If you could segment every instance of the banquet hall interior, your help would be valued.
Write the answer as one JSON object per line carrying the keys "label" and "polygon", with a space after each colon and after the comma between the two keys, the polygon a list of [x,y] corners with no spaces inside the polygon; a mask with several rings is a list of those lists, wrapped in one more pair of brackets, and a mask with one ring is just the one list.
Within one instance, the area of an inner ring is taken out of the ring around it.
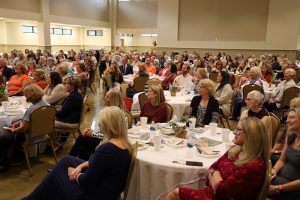
{"label": "banquet hall interior", "polygon": [[9,0],[0,3],[0,200],[35,199],[125,199],[129,200],[182,199],[300,199],[300,164],[297,158],[300,152],[300,0],[294,0],[76,0]]}

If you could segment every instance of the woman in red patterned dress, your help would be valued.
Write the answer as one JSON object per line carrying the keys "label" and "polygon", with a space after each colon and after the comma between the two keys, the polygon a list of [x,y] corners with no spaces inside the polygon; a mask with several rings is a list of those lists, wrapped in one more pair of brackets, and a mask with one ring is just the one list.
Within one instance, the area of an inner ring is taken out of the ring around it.
{"label": "woman in red patterned dress", "polygon": [[233,141],[236,145],[232,147],[218,160],[209,168],[207,177],[206,188],[199,190],[184,188],[177,188],[168,194],[166,200],[200,200],[223,199],[228,199],[251,200],[256,198],[263,184],[266,172],[266,168],[269,156],[269,145],[267,133],[263,124],[259,119],[252,117],[248,117],[239,121],[236,130],[234,131],[235,137]]}

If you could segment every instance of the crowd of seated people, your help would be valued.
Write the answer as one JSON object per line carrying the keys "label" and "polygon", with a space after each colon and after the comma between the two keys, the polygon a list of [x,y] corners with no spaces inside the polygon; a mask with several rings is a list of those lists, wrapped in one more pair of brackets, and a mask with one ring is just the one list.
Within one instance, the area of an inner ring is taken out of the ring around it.
{"label": "crowd of seated people", "polygon": [[[113,83],[124,83],[123,76],[132,75],[133,78],[140,77],[146,77],[150,78],[154,75],[161,76],[162,86],[150,86],[147,96],[148,100],[141,108],[141,117],[148,117],[148,123],[167,122],[167,108],[164,91],[169,89],[171,83],[186,91],[195,91],[196,95],[192,98],[187,115],[196,118],[196,126],[199,127],[207,125],[212,122],[218,122],[220,113],[230,117],[233,121],[240,119],[236,133],[236,148],[231,149],[212,166],[208,178],[206,190],[195,191],[179,188],[169,195],[186,199],[201,199],[203,194],[210,198],[216,198],[220,195],[224,195],[229,198],[233,198],[237,195],[249,193],[249,200],[253,197],[253,191],[262,186],[260,180],[244,191],[242,185],[240,193],[232,194],[226,183],[232,181],[230,171],[255,163],[262,166],[253,173],[261,173],[260,179],[264,177],[266,161],[264,157],[264,150],[260,149],[260,153],[248,160],[234,160],[241,155],[247,157],[249,141],[248,135],[256,134],[262,131],[260,122],[248,117],[255,117],[264,122],[264,118],[281,106],[284,90],[296,86],[296,70],[299,70],[300,56],[294,61],[288,59],[286,55],[275,55],[267,54],[257,57],[253,55],[245,56],[239,54],[232,58],[224,53],[215,56],[207,52],[202,58],[198,52],[186,53],[172,52],[169,56],[165,51],[160,54],[154,51],[144,52],[133,51],[127,52],[122,50],[114,51],[107,51],[103,50],[94,52],[82,50],[78,52],[71,50],[67,52],[59,51],[57,55],[53,55],[49,52],[38,50],[35,54],[31,49],[25,52],[14,50],[10,54],[4,53],[0,59],[0,66],[1,74],[7,84],[7,91],[10,96],[26,95],[26,88],[33,85],[43,90],[42,100],[45,104],[55,106],[57,110],[56,129],[72,129],[78,126],[83,98],[83,85],[93,83],[97,66],[100,77],[107,72],[111,75]],[[285,145],[281,155],[273,170],[276,177],[273,181],[270,190],[270,198],[279,199],[286,195],[291,195],[291,200],[298,192],[298,175],[290,175],[287,171],[298,166],[289,159],[294,159],[290,153],[299,153],[297,136],[298,110],[294,109],[289,112],[287,124],[289,128],[282,140]],[[69,154],[85,160],[91,159],[96,166],[93,152],[98,155],[100,139],[95,137],[91,129],[86,129],[83,136],[79,137]],[[48,184],[52,185],[56,175],[68,167],[73,167],[69,174],[78,176],[78,170],[89,167],[72,157],[68,157],[58,164],[41,185],[27,198],[30,199],[42,195],[47,189]],[[257,91],[249,92],[247,97],[243,97],[243,89],[246,85],[255,84],[264,89],[264,84],[278,83],[277,91],[272,98],[266,100],[264,94]],[[118,88],[114,88],[105,94],[104,101],[106,106],[118,106],[124,111],[123,99]],[[84,179],[82,188],[77,188],[73,195],[77,197],[84,194],[87,187]],[[70,177],[66,174],[61,174],[67,189],[71,181],[73,186],[75,178]],[[208,78],[211,72],[219,74],[215,83]],[[5,163],[9,163],[7,157],[4,161],[0,160],[0,170],[6,167]],[[105,135],[105,130],[109,132],[109,127],[101,127],[101,133]],[[12,129],[14,133],[27,131],[22,129]],[[119,193],[124,181],[124,176],[116,193]],[[229,172],[222,168],[230,162]],[[5,158],[6,150],[0,152],[1,157]],[[245,105],[247,109],[241,113],[241,108]],[[232,98],[233,90],[237,91],[236,96]],[[257,143],[261,142],[261,138],[257,138]],[[108,147],[113,152],[116,148]],[[233,76],[237,81],[231,82]],[[231,112],[232,103],[234,106],[233,112]],[[62,189],[56,187],[56,192]],[[245,181],[249,177],[245,174]],[[90,148],[86,153],[83,149],[87,149]],[[81,167],[76,169],[77,164]],[[80,177],[77,182],[80,184]]]}

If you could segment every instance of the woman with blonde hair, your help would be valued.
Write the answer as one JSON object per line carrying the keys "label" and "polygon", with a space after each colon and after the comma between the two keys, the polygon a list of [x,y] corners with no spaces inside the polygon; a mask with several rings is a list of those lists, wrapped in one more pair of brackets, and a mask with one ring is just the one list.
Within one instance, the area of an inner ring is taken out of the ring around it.
{"label": "woman with blonde hair", "polygon": [[104,142],[98,146],[88,161],[84,161],[78,158],[71,156],[67,156],[61,159],[57,165],[53,169],[50,173],[36,189],[28,196],[24,198],[25,200],[34,199],[42,199],[46,200],[59,199],[67,199],[71,200],[80,199],[97,199],[101,196],[101,199],[118,199],[121,193],[124,189],[130,165],[132,149],[127,136],[127,125],[123,111],[119,108],[114,106],[105,108],[99,112],[100,119],[98,123],[104,136]]}
{"label": "woman with blonde hair", "polygon": [[30,124],[30,116],[33,111],[43,106],[45,106],[49,105],[42,98],[44,94],[43,90],[37,85],[33,83],[30,84],[24,88],[24,93],[27,101],[33,104],[27,109],[27,110],[22,119],[17,121],[10,125],[10,128],[8,129],[8,133],[1,134],[0,137],[0,173],[6,171],[10,168],[10,161],[8,158],[8,153],[13,144],[18,144],[18,145],[26,141],[26,132],[28,131]]}
{"label": "woman with blonde hair", "polygon": [[207,125],[212,122],[218,122],[219,114],[219,105],[218,101],[214,98],[215,90],[215,86],[214,82],[209,79],[204,79],[199,82],[198,91],[200,95],[198,96],[193,97],[192,102],[191,100],[189,115],[195,117],[196,119],[196,127],[203,126]]}
{"label": "woman with blonde hair", "polygon": [[142,106],[141,111],[141,117],[147,117],[148,119],[148,123],[151,123],[153,120],[156,124],[157,123],[167,122],[167,106],[165,102],[165,98],[163,90],[161,86],[159,85],[151,85],[149,89],[147,99],[148,97],[148,101]]}
{"label": "woman with blonde hair", "polygon": [[197,95],[198,91],[198,85],[201,80],[209,78],[208,77],[206,68],[197,68],[196,72],[194,74],[193,80],[192,80],[195,86],[194,91]]}
{"label": "woman with blonde hair", "polygon": [[196,190],[187,188],[177,188],[168,195],[167,200],[186,200],[190,199],[197,200],[204,199],[208,200],[217,199],[240,199],[249,200],[256,199],[259,191],[260,191],[264,181],[269,157],[269,140],[264,124],[259,119],[252,117],[248,117],[239,121],[236,130],[234,131],[235,137],[233,141],[235,145],[229,149],[226,153],[213,164],[210,167],[207,173],[207,187],[200,190]]}
{"label": "woman with blonde hair", "polygon": [[278,200],[284,199],[295,200],[299,199],[300,193],[300,170],[299,172],[300,165],[299,161],[300,147],[300,107],[294,108],[289,111],[287,120],[288,132],[281,155],[279,159],[273,167],[272,172],[272,179],[271,184],[269,189],[269,193],[271,199],[280,199]]}
{"label": "woman with blonde hair", "polygon": [[[101,141],[103,135],[100,132],[100,130],[94,132],[91,128],[85,128],[83,132],[83,136],[79,136],[76,141],[71,150],[69,154],[75,157],[77,157],[84,160],[88,160],[89,159],[91,154],[95,151],[95,149],[99,144]],[[122,95],[118,89],[116,88],[111,88],[106,94],[103,99],[104,103],[104,105],[108,107],[113,106],[114,106],[118,107],[124,111],[124,103]]]}

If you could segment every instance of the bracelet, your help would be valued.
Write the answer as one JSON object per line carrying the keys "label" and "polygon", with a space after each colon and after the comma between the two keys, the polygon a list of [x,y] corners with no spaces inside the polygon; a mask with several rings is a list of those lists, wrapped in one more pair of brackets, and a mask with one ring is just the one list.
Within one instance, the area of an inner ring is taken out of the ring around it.
{"label": "bracelet", "polygon": [[282,189],[281,185],[276,185],[275,187],[275,191],[277,194],[281,192],[281,187]]}

